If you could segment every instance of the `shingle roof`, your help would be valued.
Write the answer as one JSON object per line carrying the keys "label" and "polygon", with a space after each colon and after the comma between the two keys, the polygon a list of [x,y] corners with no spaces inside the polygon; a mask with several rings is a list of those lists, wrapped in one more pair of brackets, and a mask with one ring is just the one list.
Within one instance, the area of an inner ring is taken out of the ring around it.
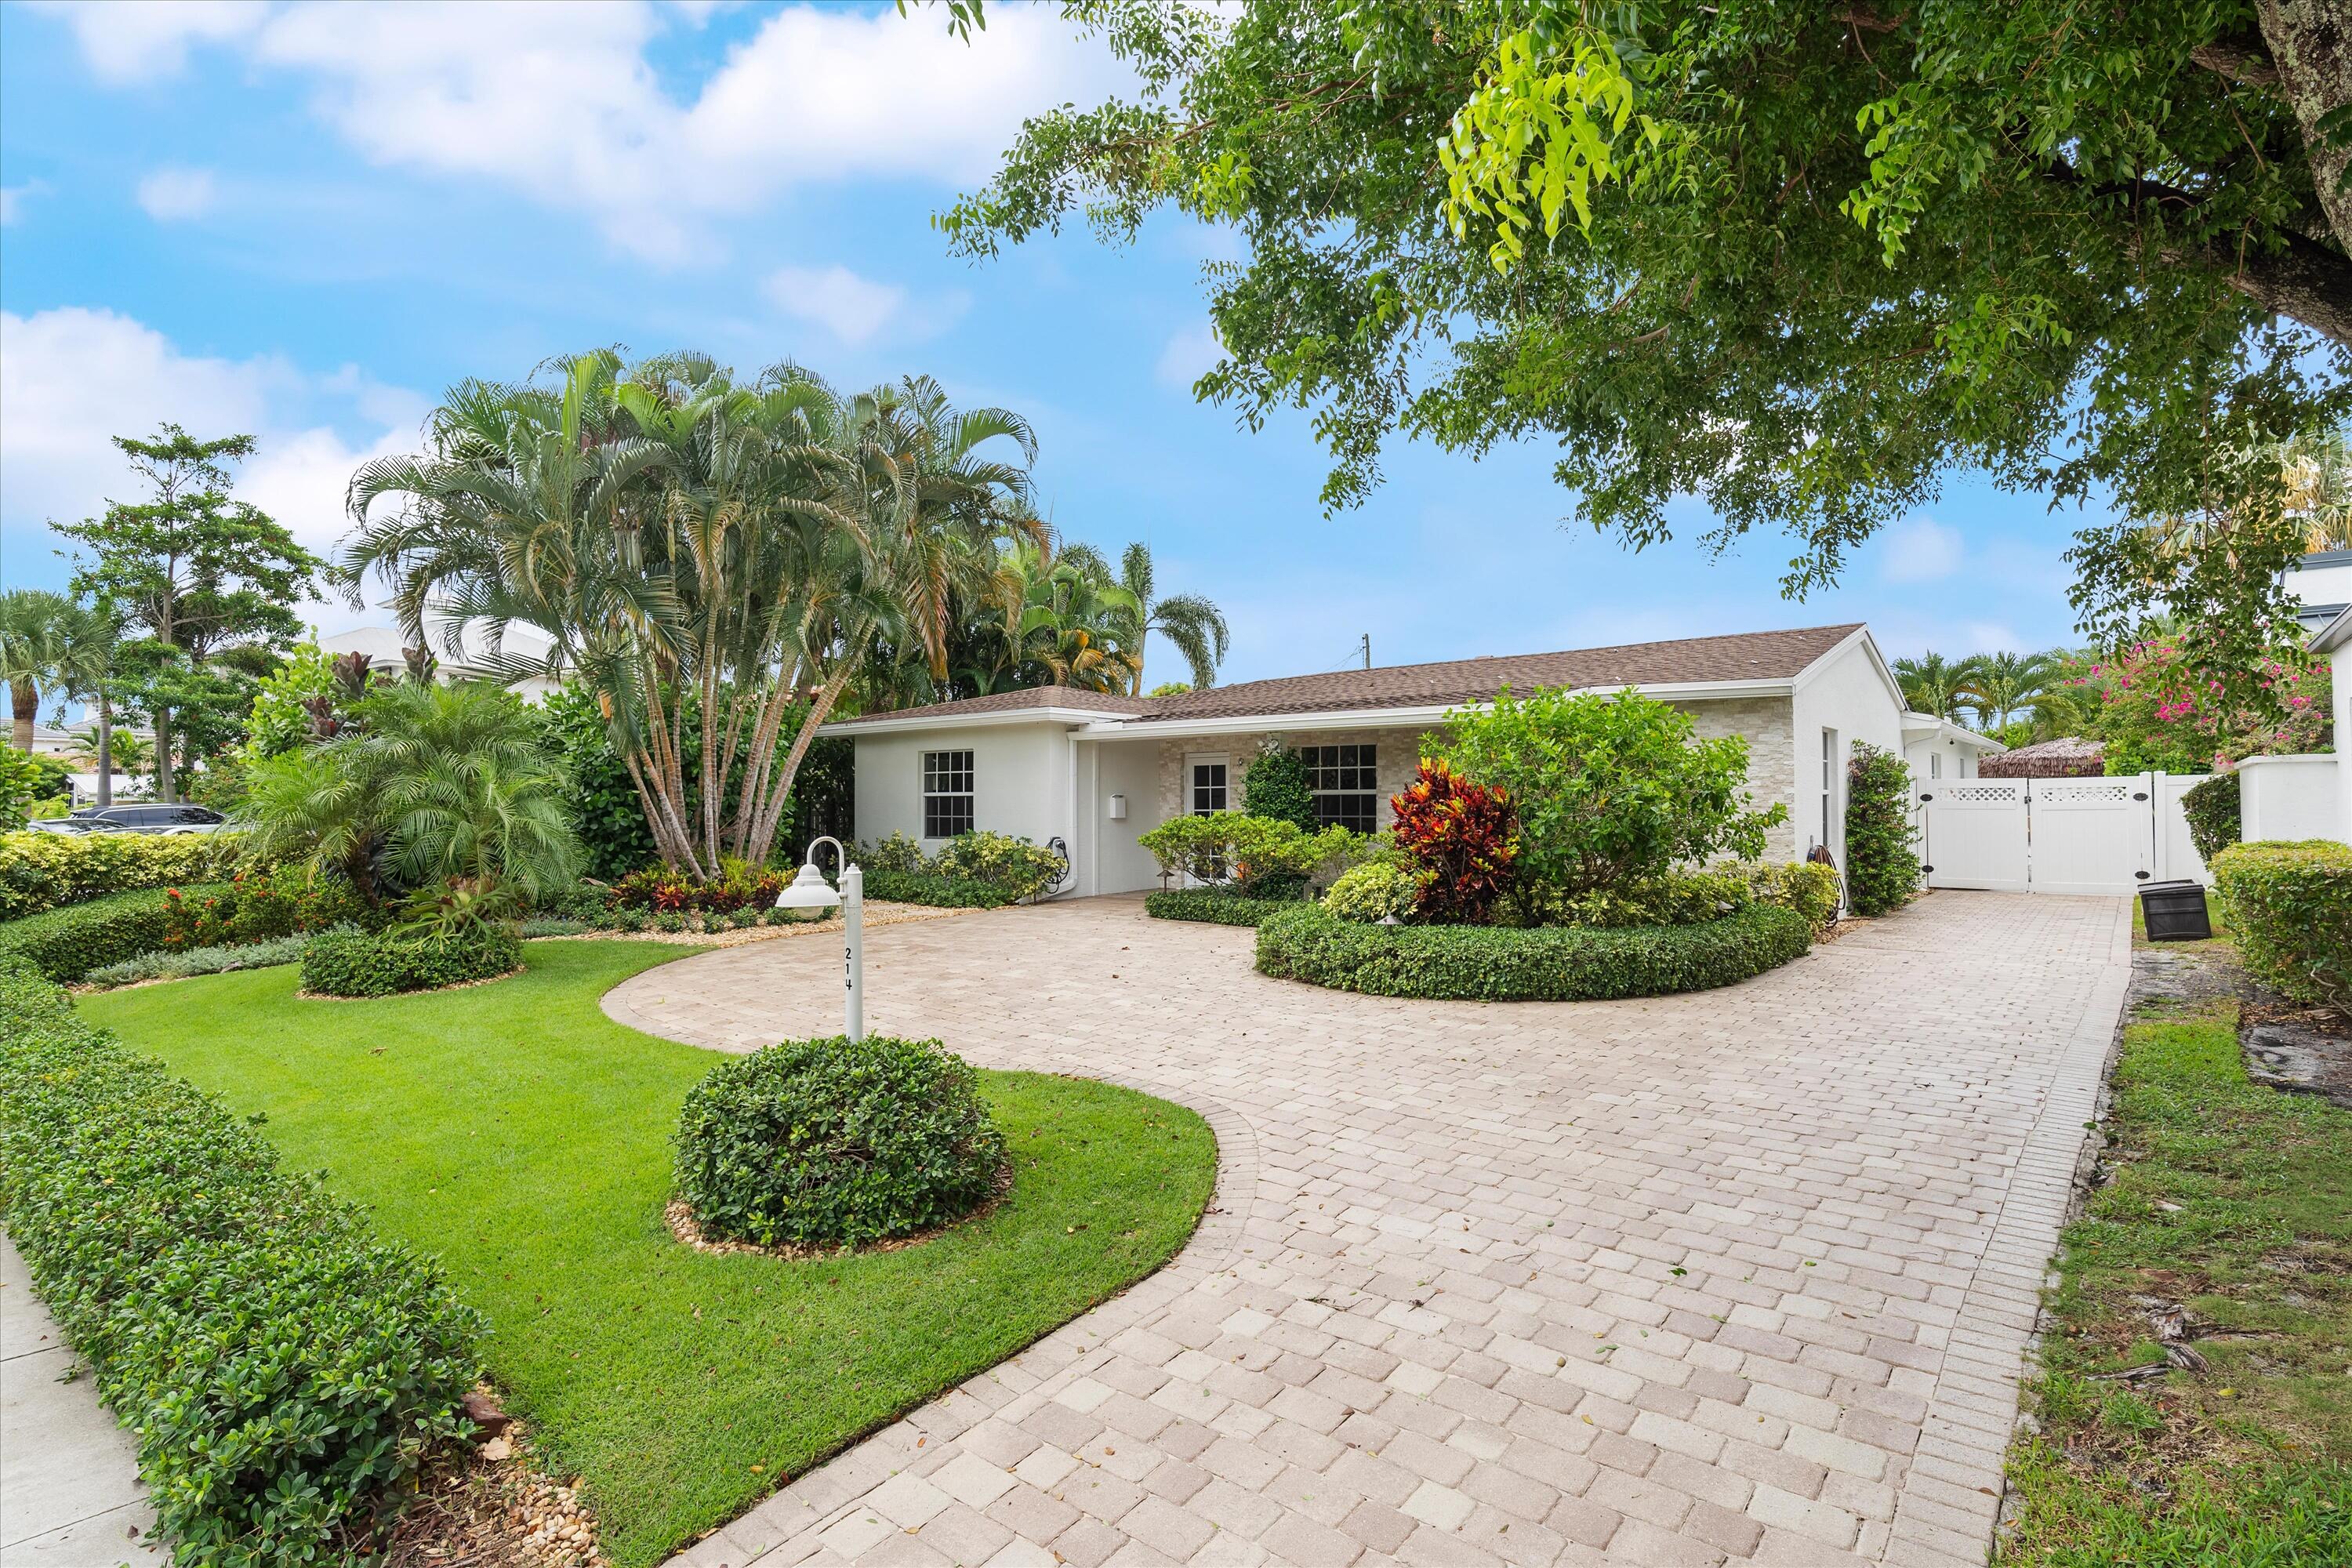
{"label": "shingle roof", "polygon": [[1791,679],[1862,627],[1856,624],[1339,671],[1221,686],[1163,698],[1125,698],[1048,686],[866,716],[868,720],[974,714],[1046,707],[1090,710],[1113,717],[1157,720],[1192,720],[1457,705],[1489,700],[1507,684],[1519,692],[1543,688],[1598,689]]}
{"label": "shingle roof", "polygon": [[1108,717],[1135,717],[1151,712],[1159,700],[1114,695],[1059,686],[1042,686],[868,714],[833,721],[846,726],[866,721],[940,715],[974,715],[1034,709],[1068,709],[1099,712]]}

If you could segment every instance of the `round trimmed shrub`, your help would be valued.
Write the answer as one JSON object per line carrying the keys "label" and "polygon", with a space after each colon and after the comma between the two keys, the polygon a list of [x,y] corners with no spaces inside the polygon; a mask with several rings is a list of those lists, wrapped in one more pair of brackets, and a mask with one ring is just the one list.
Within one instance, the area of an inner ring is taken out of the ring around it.
{"label": "round trimmed shrub", "polygon": [[521,967],[521,944],[517,935],[487,925],[442,936],[404,938],[344,924],[312,936],[304,951],[300,969],[301,989],[315,994],[343,997],[366,997],[431,989],[506,975]]}
{"label": "round trimmed shrub", "polygon": [[706,1237],[769,1246],[835,1247],[887,1239],[933,1228],[968,1214],[992,1194],[1005,1159],[1004,1141],[979,1095],[974,1069],[931,1040],[834,1037],[774,1045],[717,1068],[688,1092],[676,1141],[677,1191]]}
{"label": "round trimmed shrub", "polygon": [[1569,1001],[1622,998],[1699,990],[1737,983],[1802,955],[1811,946],[1811,931],[1802,917],[1785,908],[1760,903],[1718,920],[1690,925],[1620,928],[1559,927],[1390,926],[1346,921],[1319,906],[1304,905],[1269,913],[1257,923],[1256,968],[1264,973],[1364,994],[1430,999],[1503,1001]]}
{"label": "round trimmed shrub", "polygon": [[2235,770],[2211,775],[2185,791],[2179,797],[2187,826],[2196,850],[2208,866],[2227,847],[2242,840],[2242,777]]}
{"label": "round trimmed shrub", "polygon": [[1335,879],[1322,899],[1324,909],[1343,921],[1373,924],[1391,919],[1401,921],[1413,912],[1420,892],[1420,879],[1402,868],[1386,861],[1373,860],[1349,868]]}

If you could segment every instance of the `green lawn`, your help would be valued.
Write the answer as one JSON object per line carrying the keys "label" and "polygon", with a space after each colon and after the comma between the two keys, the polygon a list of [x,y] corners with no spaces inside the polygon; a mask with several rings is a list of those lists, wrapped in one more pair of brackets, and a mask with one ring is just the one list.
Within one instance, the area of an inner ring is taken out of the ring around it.
{"label": "green lawn", "polygon": [[871,1428],[992,1363],[1160,1265],[1191,1234],[1213,1185],[1214,1140],[1197,1115],[1165,1102],[1099,1083],[1029,1074],[982,1075],[1017,1163],[1010,1199],[985,1218],[911,1249],[819,1262],[698,1254],[673,1241],[661,1216],[669,1187],[671,1135],[684,1093],[718,1058],[612,1024],[596,1005],[603,991],[682,950],[644,942],[554,942],[530,944],[525,974],[473,989],[362,1002],[298,1001],[291,968],[229,973],[81,997],[81,1010],[243,1110],[257,1111],[294,1168],[323,1168],[335,1189],[373,1206],[378,1229],[440,1257],[459,1293],[489,1316],[488,1363],[560,1471],[585,1479],[616,1563],[650,1564]]}
{"label": "green lawn", "polygon": [[[2107,1158],[2116,1173],[2063,1236],[2063,1282],[2052,1303],[2060,1330],[2045,1340],[2034,1407],[2042,1433],[2012,1449],[2010,1472],[2025,1505],[2019,1532],[2000,1552],[2003,1563],[2067,1565],[2336,1564],[2352,1560],[2352,1120],[2316,1098],[2281,1094],[2246,1080],[2237,1044],[2237,1003],[2145,1004],[2127,1026],[2115,1078]],[[2179,1369],[2137,1383],[2097,1375],[2165,1359],[2147,1313],[2163,1303],[2180,1303],[2201,1331],[2191,1345],[2210,1364],[2202,1374]]]}

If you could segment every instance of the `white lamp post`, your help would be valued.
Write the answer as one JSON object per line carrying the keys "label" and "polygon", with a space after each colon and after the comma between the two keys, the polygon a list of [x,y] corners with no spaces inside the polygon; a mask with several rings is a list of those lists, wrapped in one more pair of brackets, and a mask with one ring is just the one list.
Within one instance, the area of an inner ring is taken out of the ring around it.
{"label": "white lamp post", "polygon": [[[814,910],[844,906],[845,931],[845,1034],[853,1043],[863,1039],[862,921],[863,869],[847,860],[845,851],[838,839],[824,835],[810,843],[804,863],[791,884],[779,894],[775,908]],[[839,891],[828,885],[814,862],[818,845],[831,843],[843,868]]]}

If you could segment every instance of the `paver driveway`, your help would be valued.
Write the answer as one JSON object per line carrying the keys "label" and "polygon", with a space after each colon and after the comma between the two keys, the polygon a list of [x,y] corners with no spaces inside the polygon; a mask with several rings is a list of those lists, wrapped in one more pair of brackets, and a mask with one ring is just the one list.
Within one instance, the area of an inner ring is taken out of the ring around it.
{"label": "paver driveway", "polygon": [[[1354,997],[1255,975],[1248,931],[1147,921],[1133,900],[1080,901],[879,931],[868,946],[870,1027],[940,1038],[981,1065],[1071,1071],[1129,1082],[1202,1110],[1222,1142],[1217,1206],[1171,1268],[793,1484],[680,1559],[697,1566],[804,1563],[1982,1563],[2023,1343],[2122,999],[2130,946],[2125,901],[1942,892],[1759,980],[1719,992],[1617,1004],[1477,1005]],[[640,975],[608,994],[607,1012],[645,1030],[734,1050],[839,1028],[838,950],[791,942],[713,952]]]}

